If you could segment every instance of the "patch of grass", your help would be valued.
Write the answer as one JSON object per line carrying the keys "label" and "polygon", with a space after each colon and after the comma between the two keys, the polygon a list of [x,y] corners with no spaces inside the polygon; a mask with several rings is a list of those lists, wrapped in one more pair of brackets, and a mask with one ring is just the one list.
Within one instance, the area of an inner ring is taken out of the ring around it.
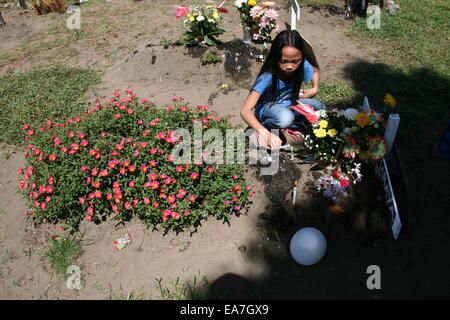
{"label": "patch of grass", "polygon": [[178,277],[176,281],[171,284],[173,288],[171,289],[163,287],[162,283],[162,278],[156,279],[161,296],[162,300],[204,300],[208,298],[206,293],[208,285],[208,281],[205,276],[201,278],[195,275],[183,283],[180,283],[180,278]]}
{"label": "patch of grass", "polygon": [[446,1],[408,0],[398,0],[401,9],[397,13],[391,15],[384,12],[381,16],[381,29],[369,30],[366,25],[366,19],[356,19],[351,30],[353,34],[361,38],[365,45],[383,48],[386,52],[381,63],[374,63],[361,62],[347,68],[349,78],[353,81],[355,89],[364,94],[372,97],[373,102],[380,104],[385,94],[391,92],[398,102],[398,107],[396,111],[400,113],[401,121],[399,136],[416,143],[420,140],[428,145],[436,144],[437,140],[450,116],[450,109],[448,103],[450,99],[450,93],[448,89],[450,85],[450,54],[450,2]]}
{"label": "patch of grass", "polygon": [[366,25],[366,19],[357,19],[353,25],[352,30],[354,34],[361,36],[367,39],[382,40],[382,44],[391,50],[392,54],[396,56],[400,64],[409,67],[419,67],[426,66],[443,75],[450,76],[450,56],[448,53],[450,49],[450,2],[446,1],[412,0],[396,0],[401,8],[396,14],[389,14],[384,12],[381,17],[381,28],[377,29],[369,30]]}
{"label": "patch of grass", "polygon": [[202,64],[203,65],[210,64],[214,64],[222,61],[221,57],[219,56],[215,50],[208,50],[201,58],[200,60]]}
{"label": "patch of grass", "polygon": [[110,293],[108,300],[150,300],[150,298],[146,296],[142,289],[138,290],[131,290],[128,294],[124,294],[123,292],[118,293],[114,292]]}
{"label": "patch of grass", "polygon": [[82,109],[84,94],[101,80],[99,76],[95,71],[77,68],[71,68],[58,65],[48,68],[35,70],[24,73],[20,72],[0,76],[0,119],[0,142],[18,145],[23,144],[22,124],[30,124],[34,130],[45,125],[48,120],[59,121],[66,121],[72,114],[77,113]]}
{"label": "patch of grass", "polygon": [[75,263],[76,259],[81,255],[83,251],[80,242],[64,238],[60,239],[54,240],[52,238],[50,241],[50,245],[45,253],[45,256],[49,262],[54,271],[58,274],[64,277],[64,279],[67,279],[69,275],[67,272],[67,268]]}

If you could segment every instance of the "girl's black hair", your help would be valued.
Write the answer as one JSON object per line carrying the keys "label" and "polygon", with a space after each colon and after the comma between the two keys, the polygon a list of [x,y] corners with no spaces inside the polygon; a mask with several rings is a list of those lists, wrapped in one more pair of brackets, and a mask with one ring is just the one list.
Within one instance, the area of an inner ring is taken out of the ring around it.
{"label": "girl's black hair", "polygon": [[[312,64],[314,60],[309,57],[305,49],[305,42],[299,33],[295,30],[284,30],[275,37],[273,41],[267,57],[258,75],[258,77],[267,71],[272,74],[271,96],[275,97],[278,91],[279,73],[278,62],[280,62],[282,57],[282,49],[287,46],[298,48],[302,53],[302,60],[300,66],[295,72],[293,81],[294,81],[293,93],[294,95],[294,101],[298,98],[300,89],[304,79],[304,61],[305,59]],[[314,65],[317,69],[319,67]]]}

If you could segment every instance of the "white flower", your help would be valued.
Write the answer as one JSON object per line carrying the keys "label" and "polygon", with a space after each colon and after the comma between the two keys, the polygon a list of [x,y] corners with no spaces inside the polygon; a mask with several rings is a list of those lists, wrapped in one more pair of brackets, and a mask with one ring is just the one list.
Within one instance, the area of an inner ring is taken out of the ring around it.
{"label": "white flower", "polygon": [[235,0],[235,5],[237,8],[241,8],[244,3],[248,1],[245,0],[237,0],[236,2]]}
{"label": "white flower", "polygon": [[352,133],[352,129],[347,127],[346,127],[343,132],[343,133],[347,135],[347,134],[351,134]]}
{"label": "white flower", "polygon": [[354,120],[355,116],[360,113],[359,112],[359,111],[353,108],[349,108],[344,111],[344,116],[349,120]]}
{"label": "white flower", "polygon": [[205,20],[206,19],[202,16],[200,15],[195,19],[200,22],[201,21]]}
{"label": "white flower", "polygon": [[215,20],[212,18],[208,18],[208,22],[213,23],[215,23]]}

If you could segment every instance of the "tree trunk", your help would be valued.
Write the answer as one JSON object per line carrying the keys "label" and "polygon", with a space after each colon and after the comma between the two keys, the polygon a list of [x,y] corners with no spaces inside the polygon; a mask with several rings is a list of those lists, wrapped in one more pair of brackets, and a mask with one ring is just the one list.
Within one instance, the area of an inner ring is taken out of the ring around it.
{"label": "tree trunk", "polygon": [[6,26],[6,23],[3,18],[1,12],[0,13],[0,28],[4,26],[5,24]]}

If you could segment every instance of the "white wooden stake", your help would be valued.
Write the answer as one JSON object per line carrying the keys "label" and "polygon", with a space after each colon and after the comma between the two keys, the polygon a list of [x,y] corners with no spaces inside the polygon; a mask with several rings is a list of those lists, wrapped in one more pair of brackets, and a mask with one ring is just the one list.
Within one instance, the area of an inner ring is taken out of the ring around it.
{"label": "white wooden stake", "polygon": [[296,30],[296,21],[299,20],[300,20],[300,7],[297,0],[291,0],[291,30]]}
{"label": "white wooden stake", "polygon": [[388,159],[390,155],[396,136],[400,121],[400,117],[399,114],[390,114],[388,120],[387,126],[385,130],[384,138],[387,144],[387,150],[386,159]]}

